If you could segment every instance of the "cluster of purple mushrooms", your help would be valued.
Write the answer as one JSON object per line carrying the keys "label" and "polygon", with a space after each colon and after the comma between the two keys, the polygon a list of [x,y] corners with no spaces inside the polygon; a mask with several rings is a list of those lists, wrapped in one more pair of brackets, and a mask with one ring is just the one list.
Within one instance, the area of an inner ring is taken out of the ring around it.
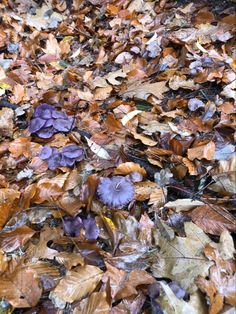
{"label": "cluster of purple mushrooms", "polygon": [[[45,139],[51,138],[55,134],[61,132],[68,132],[73,129],[74,121],[73,117],[68,117],[66,113],[59,111],[53,106],[46,104],[42,104],[37,107],[29,124],[29,131],[31,134],[39,137]],[[132,181],[129,177],[118,176],[114,176],[110,178],[101,177],[100,182],[97,188],[97,194],[101,202],[105,205],[113,208],[120,209],[129,204],[134,199],[135,191]],[[39,155],[42,160],[47,161],[49,170],[54,170],[60,167],[72,167],[75,163],[83,160],[85,155],[83,148],[77,145],[73,144],[63,147],[60,151],[56,148],[48,146],[43,147]],[[96,225],[94,218],[90,217],[83,220],[78,216],[74,217],[66,217],[64,223],[64,231],[72,236],[78,236],[83,228],[85,232],[85,238],[89,240],[97,238],[99,231]]]}

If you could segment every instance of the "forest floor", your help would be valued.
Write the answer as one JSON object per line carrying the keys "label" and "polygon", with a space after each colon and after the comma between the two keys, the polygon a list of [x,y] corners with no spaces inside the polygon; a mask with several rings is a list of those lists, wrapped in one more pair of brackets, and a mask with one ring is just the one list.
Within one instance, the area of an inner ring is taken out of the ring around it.
{"label": "forest floor", "polygon": [[55,314],[162,314],[234,314],[236,305],[235,249],[233,235],[236,231],[235,215],[236,195],[235,119],[236,84],[235,11],[235,1],[111,0],[40,0],[1,0],[0,8],[0,313]]}

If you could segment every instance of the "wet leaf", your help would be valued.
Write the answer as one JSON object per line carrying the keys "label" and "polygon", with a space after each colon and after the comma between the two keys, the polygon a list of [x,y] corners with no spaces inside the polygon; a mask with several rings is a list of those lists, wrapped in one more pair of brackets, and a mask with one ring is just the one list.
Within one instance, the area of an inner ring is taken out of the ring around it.
{"label": "wet leaf", "polygon": [[63,301],[71,303],[81,299],[87,295],[94,291],[101,279],[103,271],[97,267],[89,265],[79,266],[72,270],[67,272],[66,276],[62,279],[55,289],[51,294],[50,298],[58,298]]}

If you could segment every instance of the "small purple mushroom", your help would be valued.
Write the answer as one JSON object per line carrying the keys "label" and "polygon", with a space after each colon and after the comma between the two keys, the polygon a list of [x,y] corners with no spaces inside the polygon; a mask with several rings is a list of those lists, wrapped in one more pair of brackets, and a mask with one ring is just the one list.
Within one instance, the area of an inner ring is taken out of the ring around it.
{"label": "small purple mushroom", "polygon": [[43,147],[39,155],[39,156],[42,160],[46,160],[48,164],[48,168],[51,170],[55,170],[56,168],[63,167],[70,167],[74,165],[75,163],[84,159],[84,151],[80,146],[76,145],[67,145],[60,151],[56,148],[52,148],[48,146]]}
{"label": "small purple mushroom", "polygon": [[89,216],[85,219],[81,219],[78,215],[74,217],[72,217],[68,216],[63,218],[63,226],[64,232],[72,237],[76,237],[80,236],[80,232],[83,228],[85,232],[85,239],[88,240],[96,240],[98,237],[100,232],[94,217]]}
{"label": "small purple mushroom", "polygon": [[115,176],[111,178],[101,178],[101,181],[97,189],[98,196],[102,203],[108,206],[119,209],[123,207],[133,200],[134,198],[135,191],[133,183],[126,177],[119,176]]}
{"label": "small purple mushroom", "polygon": [[35,110],[33,117],[30,122],[29,125],[29,132],[36,135],[41,138],[45,138],[46,139],[52,137],[55,133],[62,132],[69,132],[73,126],[73,117],[68,117],[65,113],[61,111],[57,111],[56,108],[50,105],[46,104],[40,104]]}

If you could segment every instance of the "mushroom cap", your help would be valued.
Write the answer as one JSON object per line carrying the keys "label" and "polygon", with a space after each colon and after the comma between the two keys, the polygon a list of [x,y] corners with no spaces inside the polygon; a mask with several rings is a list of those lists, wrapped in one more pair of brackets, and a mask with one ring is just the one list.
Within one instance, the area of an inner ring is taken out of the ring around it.
{"label": "mushroom cap", "polygon": [[134,186],[133,185],[131,181],[126,177],[119,176],[115,176],[111,178],[101,178],[101,182],[98,186],[97,191],[99,198],[101,202],[108,206],[115,208],[121,208],[128,204],[129,202],[133,200],[135,192]]}

